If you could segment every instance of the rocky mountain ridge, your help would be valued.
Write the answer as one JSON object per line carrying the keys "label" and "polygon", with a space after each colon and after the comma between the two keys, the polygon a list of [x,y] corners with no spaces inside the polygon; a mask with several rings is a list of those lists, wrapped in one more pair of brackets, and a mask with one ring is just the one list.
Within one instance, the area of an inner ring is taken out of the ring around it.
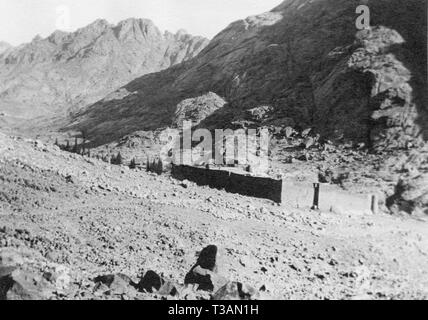
{"label": "rocky mountain ridge", "polygon": [[152,130],[171,125],[171,120],[182,102],[188,99],[197,99],[211,92],[228,102],[206,118],[205,125],[213,127],[228,127],[245,119],[247,110],[267,105],[273,110],[261,124],[282,123],[300,128],[312,127],[326,138],[342,138],[380,149],[405,148],[417,145],[427,138],[426,67],[426,45],[426,1],[372,0],[367,3],[371,11],[371,27],[366,30],[356,30],[355,21],[358,16],[354,11],[361,2],[345,0],[287,0],[270,12],[235,22],[219,33],[196,58],[164,71],[136,79],[113,94],[75,115],[72,129],[87,130],[96,145],[107,143],[138,130]]}
{"label": "rocky mountain ridge", "polygon": [[2,41],[0,41],[0,54],[1,54],[12,47],[9,43]]}
{"label": "rocky mountain ridge", "polygon": [[42,116],[65,115],[71,110],[76,110],[96,101],[130,81],[145,74],[162,70],[195,56],[207,45],[208,40],[202,37],[196,37],[180,31],[175,34],[168,32],[162,34],[152,21],[145,19],[128,19],[113,25],[104,20],[98,20],[91,24],[72,33],[56,31],[44,39],[39,36],[35,37],[31,43],[25,44],[0,53],[0,111],[13,117],[30,118]]}

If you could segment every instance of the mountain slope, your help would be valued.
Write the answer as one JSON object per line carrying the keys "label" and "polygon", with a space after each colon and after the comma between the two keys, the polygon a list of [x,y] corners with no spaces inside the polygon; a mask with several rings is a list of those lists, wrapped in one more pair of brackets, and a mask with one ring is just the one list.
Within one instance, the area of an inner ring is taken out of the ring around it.
{"label": "mountain slope", "polygon": [[193,57],[207,45],[208,40],[201,37],[194,37],[181,31],[176,34],[168,33],[162,34],[150,20],[136,19],[128,19],[114,26],[103,20],[98,20],[88,26],[71,33],[57,31],[45,39],[37,37],[29,44],[22,45],[0,55],[0,110],[8,115],[29,118],[42,115],[63,114],[71,109],[75,110],[94,102],[139,76],[164,69]]}
{"label": "mountain slope", "polygon": [[131,82],[118,91],[76,115],[70,128],[87,131],[95,144],[103,144],[136,130],[151,130],[170,125],[179,103],[186,99],[198,97],[212,92],[224,98],[229,103],[205,120],[206,125],[219,127],[230,126],[234,122],[245,119],[246,110],[266,105],[273,106],[273,111],[264,123],[271,121],[293,123],[298,127],[312,127],[327,137],[343,137],[359,142],[364,142],[379,148],[401,148],[427,138],[426,69],[426,1],[376,0],[367,1],[371,11],[371,29],[358,32],[355,26],[356,15],[355,10],[361,1],[339,0],[287,0],[270,12],[233,23],[215,37],[205,49],[194,59],[159,73],[147,75]]}
{"label": "mountain slope", "polygon": [[1,54],[12,47],[11,46],[9,43],[2,41],[0,41],[0,54]]}
{"label": "mountain slope", "polygon": [[[186,275],[195,263],[195,254],[208,244],[214,244],[224,250],[224,258],[219,266],[219,273],[231,280],[240,281],[256,288],[266,287],[267,295],[273,299],[428,299],[428,243],[427,222],[380,215],[358,216],[325,212],[315,213],[307,208],[298,209],[286,204],[279,206],[267,200],[252,198],[204,187],[188,182],[184,185],[168,177],[111,165],[92,159],[62,152],[56,147],[36,141],[11,138],[0,134],[0,271],[0,283],[8,268],[16,267],[30,276],[22,288],[16,285],[18,293],[25,294],[27,289],[37,287],[36,293],[52,299],[166,299],[161,293],[149,294],[120,291],[121,286],[114,285],[104,290],[94,281],[98,276],[121,273],[130,277],[137,283],[142,275],[149,270],[162,274],[180,290]],[[47,276],[47,270],[51,270],[53,264],[54,276]],[[15,259],[7,259],[9,252],[15,253]],[[2,286],[1,294],[12,286]],[[42,278],[49,281],[47,289]],[[67,274],[60,278],[56,274]],[[186,299],[196,299],[191,295]]]}

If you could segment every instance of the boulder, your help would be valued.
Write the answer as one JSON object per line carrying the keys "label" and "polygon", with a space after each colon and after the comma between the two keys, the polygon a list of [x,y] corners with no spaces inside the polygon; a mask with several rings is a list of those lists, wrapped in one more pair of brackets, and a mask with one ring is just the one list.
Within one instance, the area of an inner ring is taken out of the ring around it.
{"label": "boulder", "polygon": [[20,270],[16,270],[8,275],[4,276],[0,278],[0,300],[40,300],[47,299],[49,290],[47,284],[42,277],[27,271]]}
{"label": "boulder", "polygon": [[95,278],[96,285],[94,291],[101,291],[104,293],[108,293],[111,295],[121,295],[126,294],[133,290],[133,283],[131,279],[125,275],[121,274],[114,275],[105,275]]}
{"label": "boulder", "polygon": [[176,296],[178,293],[177,285],[172,282],[168,281],[166,281],[160,288],[157,292],[157,294],[165,296]]}
{"label": "boulder", "polygon": [[174,283],[167,281],[162,277],[153,271],[148,271],[137,285],[138,290],[142,292],[154,293],[155,292],[160,295],[165,295],[165,296],[169,295],[174,296],[178,293],[177,287]]}
{"label": "boulder", "polygon": [[142,292],[147,292],[151,293],[160,289],[165,282],[163,278],[155,272],[153,271],[148,271],[140,281],[137,286],[138,290]]}
{"label": "boulder", "polygon": [[218,258],[218,247],[214,245],[210,245],[202,250],[199,255],[197,262],[197,265],[204,269],[205,269],[209,270],[213,272],[217,272],[218,270],[217,260]]}
{"label": "boulder", "polygon": [[25,252],[25,254],[18,252],[14,249],[8,248],[2,248],[0,251],[0,300],[41,300],[50,298],[55,289],[42,275],[39,271],[38,267],[33,264],[33,260],[29,260],[27,256],[29,253],[33,259],[35,257],[32,251]]}
{"label": "boulder", "polygon": [[226,278],[218,274],[218,270],[219,254],[217,246],[211,245],[202,250],[200,254],[196,264],[185,277],[185,285],[197,285],[197,289],[200,290],[214,292],[224,286],[227,282]]}
{"label": "boulder", "polygon": [[71,282],[70,269],[62,265],[54,264],[47,266],[43,276],[44,278],[53,284],[54,284],[58,291],[59,290],[67,290],[69,287]]}
{"label": "boulder", "polygon": [[203,268],[199,266],[196,266],[186,275],[185,282],[186,285],[197,285],[197,289],[204,291],[214,292],[226,284],[228,280],[224,277],[209,270]]}
{"label": "boulder", "polygon": [[428,173],[424,173],[417,176],[400,179],[396,187],[395,192],[387,201],[387,205],[393,213],[404,212],[410,214],[419,215],[428,214]]}
{"label": "boulder", "polygon": [[243,284],[239,282],[229,282],[215,293],[212,300],[257,300],[260,296],[258,291],[250,286]]}

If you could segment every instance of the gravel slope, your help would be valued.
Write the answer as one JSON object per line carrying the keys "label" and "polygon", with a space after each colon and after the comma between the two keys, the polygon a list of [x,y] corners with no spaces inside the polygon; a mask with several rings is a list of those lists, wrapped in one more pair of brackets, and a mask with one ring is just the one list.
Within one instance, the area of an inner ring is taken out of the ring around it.
{"label": "gravel slope", "polygon": [[[206,246],[212,244],[219,246],[223,254],[219,273],[232,281],[240,281],[256,288],[266,287],[263,297],[278,299],[387,299],[428,298],[428,234],[427,221],[382,215],[376,216],[341,216],[330,213],[319,213],[294,209],[286,205],[280,206],[267,201],[240,196],[176,181],[167,176],[155,176],[142,171],[134,171],[59,151],[56,147],[33,141],[11,138],[0,134],[0,257],[13,256],[22,269],[40,272],[54,266],[64,268],[67,276],[65,284],[58,288],[58,281],[50,280],[48,294],[42,296],[57,299],[160,299],[160,295],[134,292],[120,295],[99,293],[93,279],[100,275],[123,273],[136,281],[146,271],[153,270],[180,285],[196,260],[197,253]],[[203,293],[180,295],[182,299],[203,298]]]}

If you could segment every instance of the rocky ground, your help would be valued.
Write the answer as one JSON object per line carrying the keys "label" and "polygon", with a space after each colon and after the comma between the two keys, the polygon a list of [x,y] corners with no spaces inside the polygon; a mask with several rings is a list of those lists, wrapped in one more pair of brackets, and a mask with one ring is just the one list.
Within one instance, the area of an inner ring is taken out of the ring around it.
{"label": "rocky ground", "polygon": [[[263,127],[269,130],[270,136],[270,143],[269,150],[271,167],[268,171],[263,173],[275,178],[279,176],[291,181],[312,183],[316,181],[333,184],[353,194],[378,194],[381,210],[398,214],[420,216],[425,217],[428,213],[428,143],[397,150],[377,151],[367,147],[364,143],[357,143],[340,138],[331,140],[323,139],[311,129],[297,130],[291,127],[273,126]],[[133,159],[138,164],[144,165],[147,159],[157,159],[166,147],[166,142],[174,129],[169,127],[153,131],[138,131],[124,137],[118,141],[93,148],[88,142],[84,147],[86,154],[94,158],[103,159],[108,162],[120,153],[124,164],[129,164]],[[69,135],[51,134],[43,134],[43,141],[53,143],[57,142],[63,149],[68,143],[73,150],[75,138]],[[265,112],[259,108],[255,108],[262,116],[266,116]],[[78,138],[78,149],[82,149],[82,139]],[[194,114],[183,117],[190,122]],[[240,167],[244,170],[247,164],[241,163]],[[78,132],[76,137],[81,137]]]}
{"label": "rocky ground", "polygon": [[56,146],[0,135],[0,298],[83,299],[226,299],[234,298],[271,299],[428,299],[428,227],[426,218],[382,214],[374,216],[353,216],[296,209],[286,204],[280,206],[269,201],[246,197],[174,180],[167,175],[160,176],[119,166],[112,166],[100,161],[60,151]]}

